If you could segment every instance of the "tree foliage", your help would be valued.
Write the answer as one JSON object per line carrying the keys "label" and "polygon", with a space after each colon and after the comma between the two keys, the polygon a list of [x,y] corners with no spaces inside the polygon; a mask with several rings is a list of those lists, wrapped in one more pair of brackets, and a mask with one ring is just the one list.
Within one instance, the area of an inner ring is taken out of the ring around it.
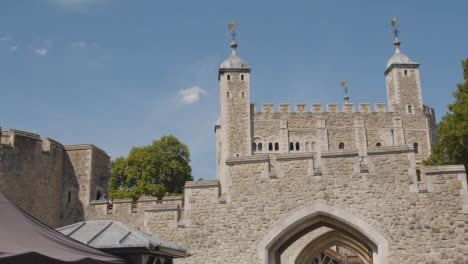
{"label": "tree foliage", "polygon": [[181,194],[186,181],[192,181],[190,162],[190,155],[188,147],[177,139],[174,135],[164,136],[159,140],[154,140],[151,145],[140,147],[133,147],[128,157],[120,157],[111,162],[112,172],[110,182],[110,197],[119,198],[131,197],[137,200],[140,196],[156,194],[160,199],[167,192]]}
{"label": "tree foliage", "polygon": [[457,85],[458,89],[453,94],[455,102],[449,105],[449,111],[438,125],[439,127],[437,131],[440,139],[437,143],[432,146],[432,153],[428,160],[424,161],[424,164],[429,165],[438,165],[449,164],[453,165],[458,164],[464,164],[466,169],[468,166],[468,58],[462,62],[463,74],[465,82]]}

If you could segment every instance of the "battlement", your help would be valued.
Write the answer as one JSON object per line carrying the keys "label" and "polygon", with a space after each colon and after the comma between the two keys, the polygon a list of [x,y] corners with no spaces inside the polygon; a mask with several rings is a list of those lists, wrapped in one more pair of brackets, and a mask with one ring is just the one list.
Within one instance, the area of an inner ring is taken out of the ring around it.
{"label": "battlement", "polygon": [[292,108],[290,104],[279,104],[277,107],[278,111],[275,111],[275,104],[262,104],[260,112],[257,111],[257,104],[251,104],[251,110],[253,113],[340,113],[338,112],[347,113],[352,113],[356,112],[360,113],[383,112],[387,112],[387,105],[379,103],[374,104],[374,112],[371,108],[371,104],[363,103],[358,104],[358,110],[355,109],[355,104],[343,104],[340,112],[339,104],[326,104],[326,111],[323,110],[323,104],[311,104],[309,110],[306,104],[294,104],[294,111],[291,111]]}

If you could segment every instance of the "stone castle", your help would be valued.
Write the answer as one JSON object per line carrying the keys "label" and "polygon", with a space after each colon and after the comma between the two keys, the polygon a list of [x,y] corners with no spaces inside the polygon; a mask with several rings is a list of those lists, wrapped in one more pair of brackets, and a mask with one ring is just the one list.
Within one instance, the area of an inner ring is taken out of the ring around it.
{"label": "stone castle", "polygon": [[272,104],[263,104],[260,111],[250,101],[250,66],[236,55],[237,43],[231,43],[232,55],[222,63],[219,72],[221,114],[215,127],[217,158],[217,180],[186,182],[184,197],[141,198],[135,203],[130,199],[114,200],[113,208],[109,209],[106,201],[97,201],[98,193],[107,192],[109,158],[105,152],[91,145],[64,146],[50,139],[41,140],[37,135],[14,130],[3,132],[0,150],[0,191],[17,205],[54,227],[84,220],[118,220],[187,248],[191,256],[174,263],[363,263],[367,264],[410,263],[468,263],[468,192],[466,172],[463,165],[430,167],[422,165],[422,161],[430,156],[431,146],[437,139],[434,109],[423,105],[418,65],[400,51],[398,38],[395,42],[396,50],[385,70],[388,104],[375,104],[373,112],[370,104],[349,105],[327,104],[326,109],[320,104],[297,104],[292,112],[290,104],[280,104],[277,112]]}

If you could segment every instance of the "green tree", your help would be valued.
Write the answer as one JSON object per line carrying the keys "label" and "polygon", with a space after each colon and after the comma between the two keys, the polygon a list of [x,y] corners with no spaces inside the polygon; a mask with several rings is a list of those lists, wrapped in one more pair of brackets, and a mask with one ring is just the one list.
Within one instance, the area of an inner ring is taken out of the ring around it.
{"label": "green tree", "polygon": [[455,102],[449,105],[449,111],[438,125],[439,127],[437,131],[440,139],[437,143],[432,146],[432,153],[428,160],[424,161],[424,164],[429,165],[438,165],[449,164],[453,165],[458,164],[464,164],[466,169],[468,166],[468,58],[462,62],[463,75],[465,82],[457,85],[458,89],[453,94]]}
{"label": "green tree", "polygon": [[112,172],[110,182],[110,196],[116,198],[121,198],[130,197],[136,200],[141,196],[155,193],[157,197],[162,198],[166,192],[177,193],[182,194],[185,182],[193,180],[191,174],[190,159],[190,155],[188,147],[177,139],[174,135],[164,136],[159,140],[154,140],[152,144],[144,147],[133,147],[128,157],[121,157],[117,158],[111,162]]}

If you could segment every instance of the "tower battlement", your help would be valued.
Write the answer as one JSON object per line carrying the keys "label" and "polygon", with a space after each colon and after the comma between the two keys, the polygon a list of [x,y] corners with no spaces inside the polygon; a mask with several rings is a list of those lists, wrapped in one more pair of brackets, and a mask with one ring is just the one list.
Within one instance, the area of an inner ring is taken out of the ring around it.
{"label": "tower battlement", "polygon": [[326,104],[325,112],[323,105],[314,103],[315,104],[310,104],[310,108],[307,104],[295,104],[293,108],[290,104],[279,104],[276,108],[274,104],[262,104],[259,112],[256,104],[251,104],[251,111],[254,113],[338,113],[336,112],[353,113],[355,112],[360,113],[383,112],[388,112],[386,104],[378,103],[374,105],[374,111],[371,110],[371,104],[367,103],[360,103],[356,112],[356,104],[345,104],[341,105],[341,111],[338,104]]}

